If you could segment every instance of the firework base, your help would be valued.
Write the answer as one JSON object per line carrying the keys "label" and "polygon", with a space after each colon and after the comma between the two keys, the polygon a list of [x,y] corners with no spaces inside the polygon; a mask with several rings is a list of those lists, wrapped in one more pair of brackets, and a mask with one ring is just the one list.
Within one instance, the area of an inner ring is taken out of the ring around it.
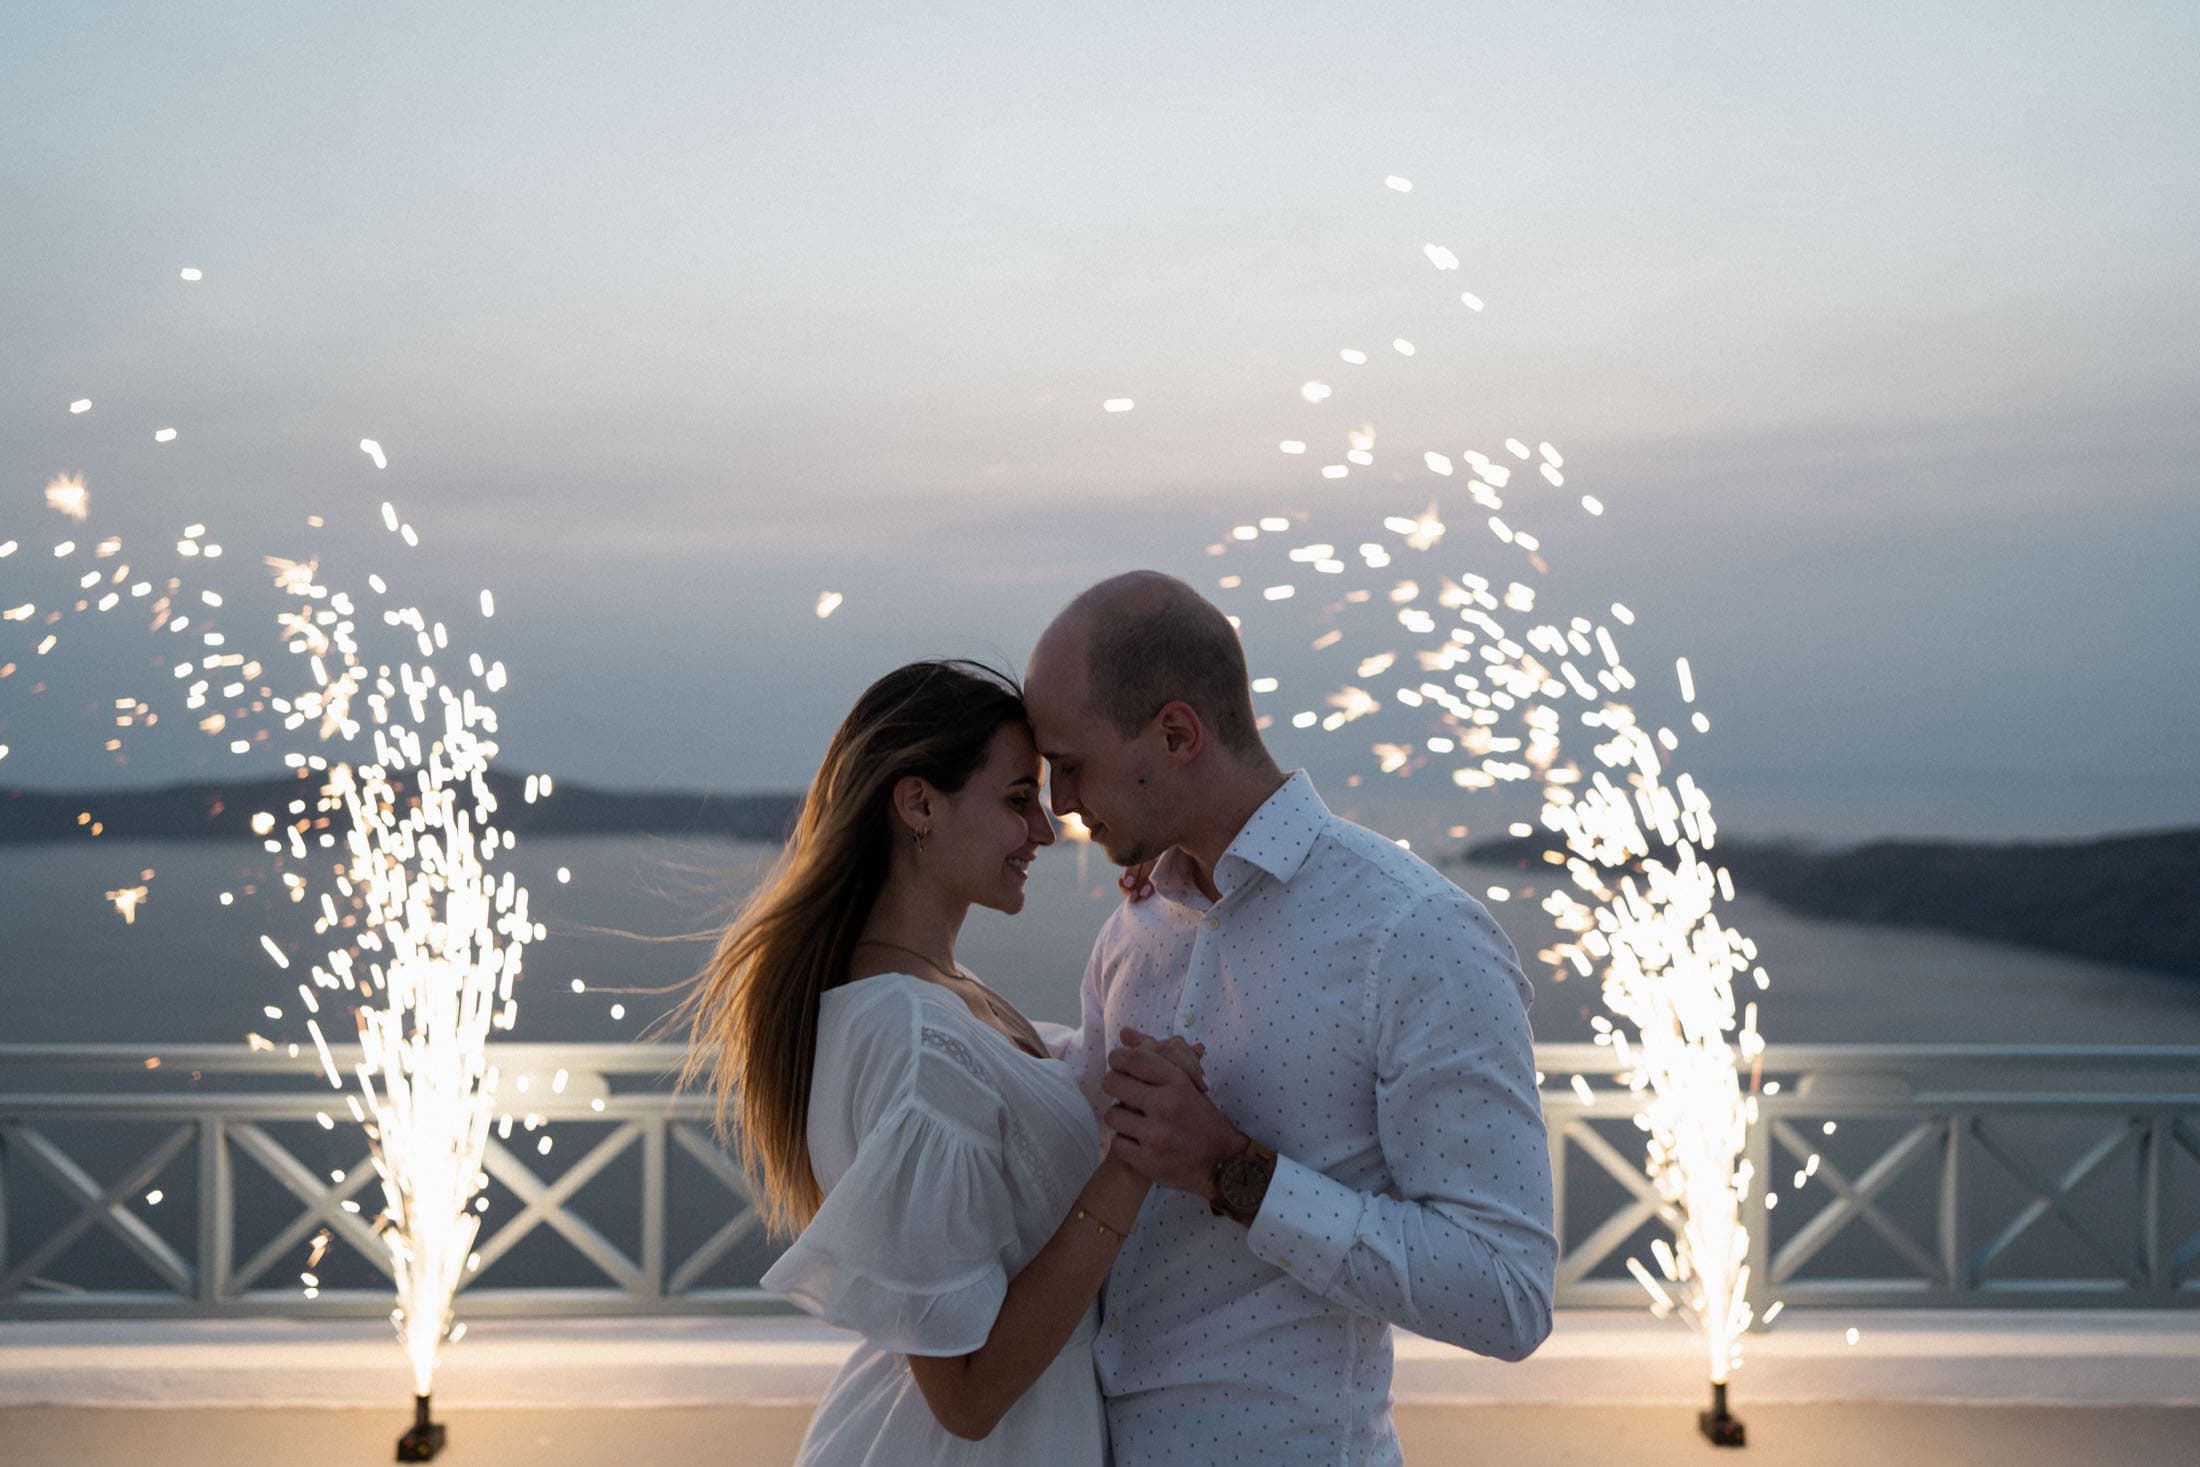
{"label": "firework base", "polygon": [[447,1434],[445,1426],[430,1420],[430,1396],[418,1395],[415,1399],[415,1419],[413,1425],[398,1441],[395,1460],[399,1462],[416,1462],[433,1460],[446,1444]]}
{"label": "firework base", "polygon": [[1712,1388],[1712,1403],[1710,1409],[1698,1413],[1699,1430],[1714,1446],[1743,1448],[1746,1444],[1746,1431],[1743,1423],[1728,1412],[1726,1383],[1714,1382]]}

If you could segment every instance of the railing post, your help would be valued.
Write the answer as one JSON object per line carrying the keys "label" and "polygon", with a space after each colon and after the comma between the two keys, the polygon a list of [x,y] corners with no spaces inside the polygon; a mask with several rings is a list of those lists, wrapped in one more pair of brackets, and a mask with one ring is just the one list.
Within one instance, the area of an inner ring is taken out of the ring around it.
{"label": "railing post", "polygon": [[1568,1123],[1563,1118],[1553,1125],[1547,1117],[1546,1121],[1552,1194],[1553,1230],[1557,1246],[1556,1255],[1562,1262],[1567,1250],[1566,1215],[1566,1164],[1568,1145],[1566,1128]]}
{"label": "railing post", "polygon": [[197,1294],[201,1306],[218,1306],[229,1290],[233,1251],[234,1201],[224,1122],[217,1114],[199,1117]]}
{"label": "railing post", "polygon": [[665,1290],[667,1146],[668,1112],[660,1107],[648,1120],[642,1138],[642,1227],[640,1269],[645,1297],[653,1300],[663,1298]]}
{"label": "railing post", "polygon": [[1771,1179],[1773,1143],[1772,1118],[1764,1108],[1766,1096],[1751,1097],[1744,1155],[1750,1169],[1749,1187],[1741,1202],[1744,1225],[1748,1230],[1747,1262],[1751,1275],[1747,1295],[1752,1317],[1751,1332],[1764,1331],[1765,1313],[1775,1299],[1771,1242],[1772,1212],[1763,1205]]}
{"label": "railing post", "polygon": [[1962,1235],[1960,1206],[1962,1140],[1968,1124],[1964,1113],[1954,1112],[1947,1117],[1939,1197],[1937,1238],[1944,1286],[1950,1293],[1962,1293],[1967,1286],[1966,1269],[1962,1253]]}
{"label": "railing post", "polygon": [[2137,1181],[2139,1273],[2149,1291],[2166,1292],[2171,1286],[2170,1269],[2165,1247],[2165,1226],[2168,1214],[2168,1173],[2171,1115],[2160,1113],[2141,1118],[2146,1127],[2140,1137]]}

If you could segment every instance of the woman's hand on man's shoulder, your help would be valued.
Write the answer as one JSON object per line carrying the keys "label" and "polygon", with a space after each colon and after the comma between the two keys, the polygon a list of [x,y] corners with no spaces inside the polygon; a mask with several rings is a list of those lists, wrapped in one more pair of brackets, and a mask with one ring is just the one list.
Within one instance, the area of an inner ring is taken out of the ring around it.
{"label": "woman's hand on man's shoulder", "polygon": [[1126,899],[1134,904],[1151,897],[1156,893],[1151,879],[1152,873],[1158,863],[1157,858],[1128,867],[1118,878],[1118,887],[1126,894]]}

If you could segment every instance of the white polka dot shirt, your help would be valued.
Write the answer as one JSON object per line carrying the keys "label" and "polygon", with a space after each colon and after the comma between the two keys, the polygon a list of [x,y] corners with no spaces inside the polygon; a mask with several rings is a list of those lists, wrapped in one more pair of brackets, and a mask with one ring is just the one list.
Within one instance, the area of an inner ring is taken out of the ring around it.
{"label": "white polka dot shirt", "polygon": [[1211,874],[1222,899],[1209,906],[1175,850],[1154,871],[1156,897],[1118,908],[1102,930],[1084,981],[1082,1027],[1069,1055],[1095,1108],[1108,1051],[1121,1027],[1203,1041],[1209,1094],[1237,1128],[1279,1152],[1274,1178],[1251,1230],[1210,1213],[1201,1198],[1156,1188],[1109,1277],[1095,1356],[1107,1402],[1115,1464],[1382,1464],[1401,1460],[1390,1413],[1391,1324],[1509,1361],[1527,1356],[1548,1334],[1556,1252],[1549,1164],[1526,1011],[1530,990],[1511,944],[1478,901],[1397,844],[1332,814],[1299,771],[1249,819]]}

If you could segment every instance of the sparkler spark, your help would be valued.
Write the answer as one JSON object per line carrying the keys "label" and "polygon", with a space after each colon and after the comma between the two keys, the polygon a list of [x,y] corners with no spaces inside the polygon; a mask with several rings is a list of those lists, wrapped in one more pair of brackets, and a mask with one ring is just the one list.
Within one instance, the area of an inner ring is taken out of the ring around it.
{"label": "sparkler spark", "polygon": [[89,512],[89,497],[87,487],[82,475],[62,475],[54,478],[46,485],[44,493],[47,506],[79,522],[87,520]]}

